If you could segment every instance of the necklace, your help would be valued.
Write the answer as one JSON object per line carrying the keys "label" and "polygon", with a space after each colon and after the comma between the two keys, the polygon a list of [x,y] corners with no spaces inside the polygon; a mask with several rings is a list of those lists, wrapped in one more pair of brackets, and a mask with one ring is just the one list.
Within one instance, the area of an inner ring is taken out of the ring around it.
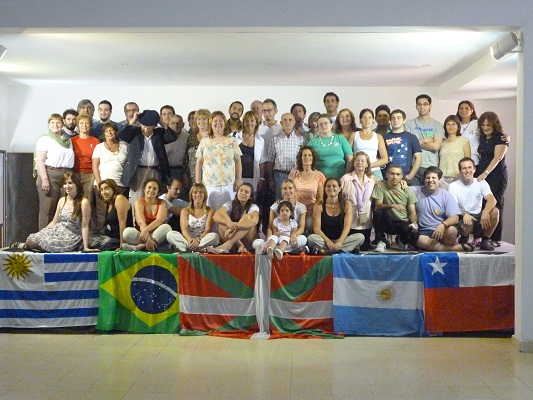
{"label": "necklace", "polygon": [[334,203],[326,203],[327,206],[331,208],[334,208],[340,203],[336,202]]}
{"label": "necklace", "polygon": [[329,135],[330,141],[329,139],[329,143],[325,144],[322,139],[324,139],[320,136],[319,135],[319,140],[321,144],[323,147],[327,147],[332,145],[334,138],[332,134],[330,137]]}

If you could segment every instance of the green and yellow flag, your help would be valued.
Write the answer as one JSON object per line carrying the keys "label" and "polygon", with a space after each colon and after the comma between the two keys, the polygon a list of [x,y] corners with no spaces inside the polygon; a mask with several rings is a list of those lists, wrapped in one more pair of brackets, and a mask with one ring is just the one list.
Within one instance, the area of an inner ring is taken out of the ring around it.
{"label": "green and yellow flag", "polygon": [[113,330],[118,330],[141,333],[177,333],[179,329],[179,309],[177,255],[173,254],[158,254],[142,252],[129,252],[121,251],[117,253],[108,251],[100,253],[98,259],[99,283],[99,307],[97,329],[106,331]]}

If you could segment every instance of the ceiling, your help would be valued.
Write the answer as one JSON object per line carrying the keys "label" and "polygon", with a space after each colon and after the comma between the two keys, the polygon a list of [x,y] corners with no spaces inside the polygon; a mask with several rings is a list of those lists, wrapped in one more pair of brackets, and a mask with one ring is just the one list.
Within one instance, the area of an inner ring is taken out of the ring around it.
{"label": "ceiling", "polygon": [[477,98],[516,97],[517,77],[517,56],[510,55],[497,62],[490,57],[488,48],[509,33],[505,31],[458,28],[420,28],[412,27],[364,29],[323,28],[319,29],[238,29],[138,30],[134,31],[116,30],[25,30],[17,32],[0,32],[0,44],[9,49],[0,63],[0,82],[9,85],[41,86],[55,83],[120,85],[231,86],[309,86],[404,87],[413,86],[436,87],[441,90],[441,97],[459,95],[465,92],[478,92]]}

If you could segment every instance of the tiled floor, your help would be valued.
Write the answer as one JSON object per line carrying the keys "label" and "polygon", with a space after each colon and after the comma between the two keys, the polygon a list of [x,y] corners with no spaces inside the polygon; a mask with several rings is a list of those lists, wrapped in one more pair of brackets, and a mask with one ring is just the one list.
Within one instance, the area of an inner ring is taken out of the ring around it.
{"label": "tiled floor", "polygon": [[533,399],[533,355],[517,352],[508,338],[482,339],[460,338],[353,338],[325,340],[286,339],[262,341],[207,337],[180,337],[176,335],[104,335],[16,334],[2,333],[0,337],[0,399],[158,399],[269,399]]}

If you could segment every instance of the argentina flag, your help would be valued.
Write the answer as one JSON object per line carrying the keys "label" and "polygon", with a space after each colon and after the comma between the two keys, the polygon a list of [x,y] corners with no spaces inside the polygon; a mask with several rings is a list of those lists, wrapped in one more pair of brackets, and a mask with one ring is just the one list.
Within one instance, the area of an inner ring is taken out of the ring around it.
{"label": "argentina flag", "polygon": [[32,328],[43,327],[53,327],[86,326],[95,325],[98,312],[98,287],[97,254],[68,253],[60,254],[37,254],[29,252],[2,252],[0,256],[2,267],[0,273],[0,327]]}
{"label": "argentina flag", "polygon": [[333,315],[335,332],[350,335],[395,336],[423,335],[424,331],[423,302],[423,287],[422,276],[417,255],[359,255],[344,254],[333,256]]}

